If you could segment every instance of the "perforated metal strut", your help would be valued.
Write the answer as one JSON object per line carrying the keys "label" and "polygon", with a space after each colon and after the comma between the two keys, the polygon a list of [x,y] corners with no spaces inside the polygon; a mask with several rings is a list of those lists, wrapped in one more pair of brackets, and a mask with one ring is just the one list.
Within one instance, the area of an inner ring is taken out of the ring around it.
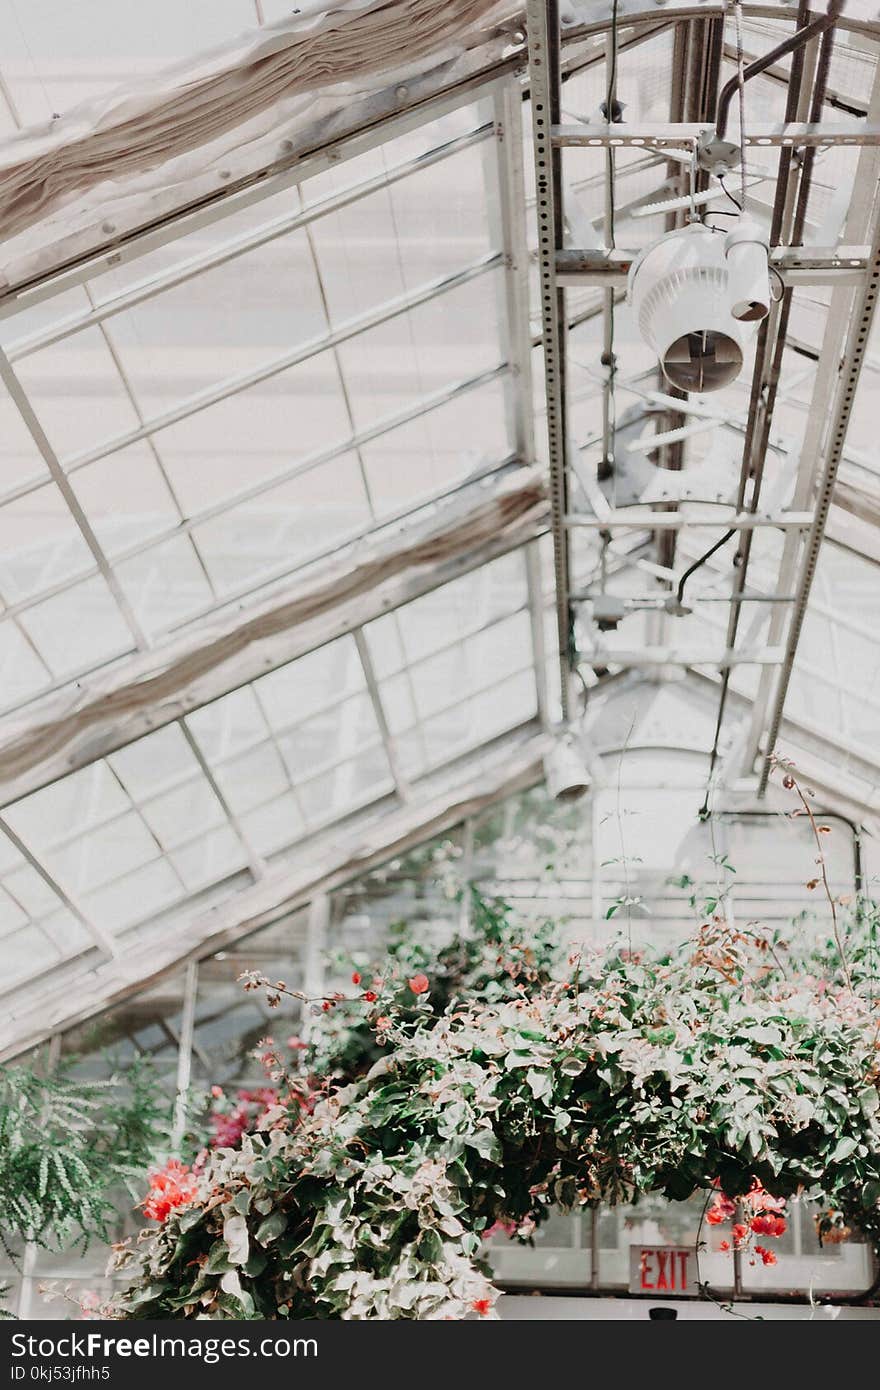
{"label": "perforated metal strut", "polygon": [[757,795],[763,796],[767,787],[797,649],[806,613],[855,397],[880,293],[880,210],[875,205],[873,239],[863,289],[854,307],[827,439],[825,464],[817,496],[815,513],[805,546],[794,607],[768,729]]}
{"label": "perforated metal strut", "polygon": [[526,9],[536,191],[536,201],[550,473],[550,483],[563,720],[568,721],[572,714],[571,680],[572,630],[569,541],[564,521],[567,510],[567,434],[565,384],[565,344],[566,328],[563,292],[556,283],[555,258],[563,243],[563,212],[561,198],[561,150],[552,146],[551,130],[560,120],[559,19],[557,0],[527,0]]}

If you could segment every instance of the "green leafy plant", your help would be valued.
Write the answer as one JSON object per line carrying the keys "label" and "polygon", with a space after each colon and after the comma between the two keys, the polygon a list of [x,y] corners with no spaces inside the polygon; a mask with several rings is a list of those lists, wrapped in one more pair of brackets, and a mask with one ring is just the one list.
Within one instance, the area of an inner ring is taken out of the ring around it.
{"label": "green leafy plant", "polygon": [[[551,921],[523,923],[504,899],[484,894],[477,885],[471,884],[460,890],[468,898],[468,931],[457,933],[440,949],[414,934],[406,922],[395,923],[384,962],[356,972],[365,990],[378,989],[400,1022],[424,1017],[425,1011],[439,1015],[460,1000],[492,1002],[518,996],[522,990],[550,979],[560,953],[558,924]],[[333,999],[306,1056],[302,1060],[302,1070],[341,1082],[349,1082],[367,1070],[386,1050],[363,1010],[340,1009]],[[430,970],[430,998],[420,1002],[409,989],[409,979]]]}
{"label": "green leafy plant", "polygon": [[715,1189],[731,1200],[760,1189],[774,1199],[809,1190],[846,1221],[873,1231],[880,1222],[880,1023],[873,993],[861,993],[843,949],[844,924],[834,922],[835,951],[818,974],[786,963],[757,932],[738,932],[714,918],[681,950],[659,956],[619,948],[568,957],[555,980],[548,971],[528,970],[491,999],[492,981],[474,998],[452,990],[441,1012],[432,1007],[433,983],[427,968],[406,980],[409,957],[352,997],[330,996],[316,1005],[369,1029],[377,1060],[355,1080],[318,1098],[312,1113],[279,1102],[237,1149],[218,1149],[199,1173],[162,1178],[162,1221],[147,1238],[118,1257],[131,1282],[113,1306],[122,1318],[453,1318],[490,1314],[496,1295],[481,1255],[483,1233],[501,1220],[526,1237],[553,1207],[627,1202],[652,1191],[677,1200]]}
{"label": "green leafy plant", "polygon": [[0,1236],[8,1246],[15,1241],[33,1242],[48,1247],[85,1243],[92,1238],[106,1239],[118,1208],[111,1194],[122,1183],[134,1196],[142,1184],[142,1174],[165,1130],[169,1111],[148,1068],[135,1064],[123,1076],[104,1081],[86,1081],[74,1078],[70,1067],[62,1065],[47,1074],[32,1066],[10,1066],[0,1073]]}
{"label": "green leafy plant", "polygon": [[[522,923],[504,899],[487,895],[472,883],[456,891],[456,900],[467,897],[468,927],[439,948],[415,933],[407,922],[393,923],[385,959],[357,969],[349,958],[337,952],[330,960],[336,975],[362,988],[361,998],[380,992],[401,1023],[444,1012],[458,1002],[494,1001],[519,997],[523,991],[550,980],[560,956],[558,924],[550,921]],[[388,1049],[363,1008],[343,1007],[345,1001],[335,994],[310,1004],[322,1018],[307,1044],[294,1037],[288,1045],[296,1052],[297,1077],[289,1077],[273,1038],[260,1039],[253,1055],[261,1062],[273,1087],[284,1081],[283,1093],[289,1109],[309,1107],[313,1097],[332,1085],[344,1085],[364,1074]],[[185,1147],[192,1162],[205,1147],[236,1147],[243,1135],[259,1128],[268,1107],[280,1099],[282,1091],[270,1088],[242,1089],[230,1095],[217,1086],[193,1103]],[[257,972],[245,972],[245,988],[265,990],[270,1004],[278,1005],[283,994],[303,995]],[[409,981],[430,970],[431,990],[427,1000],[413,994]]]}

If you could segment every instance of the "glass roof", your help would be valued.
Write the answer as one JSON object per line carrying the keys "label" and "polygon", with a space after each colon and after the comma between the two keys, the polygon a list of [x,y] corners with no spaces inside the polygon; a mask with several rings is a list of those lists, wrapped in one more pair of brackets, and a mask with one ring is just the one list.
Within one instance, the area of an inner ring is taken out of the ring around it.
{"label": "glass roof", "polygon": [[[449,525],[548,458],[530,108],[524,76],[500,56],[498,73],[334,146],[334,156],[174,225],[116,258],[102,254],[0,307],[0,778],[17,789],[0,802],[0,922],[13,1027],[31,1011],[40,979],[129,989],[118,962],[197,923],[200,931],[264,886],[318,858],[321,863],[354,827],[427,823],[504,741],[540,740],[560,717],[559,655],[548,505],[526,545],[485,534],[477,554],[446,554],[371,608],[352,596],[292,660],[268,648],[261,674],[223,674],[207,696],[161,704],[138,686],[146,663],[206,646],[262,606],[282,605],[321,577],[330,560],[351,574],[425,524]],[[659,467],[653,434],[669,428],[669,397],[618,286],[567,289],[571,510],[589,520],[569,528],[578,656],[584,686],[612,707],[619,687],[670,672],[656,653],[686,649],[681,688],[701,711],[726,649],[735,540],[714,554],[686,582],[690,614],[670,618],[662,601],[720,536],[740,477],[754,341],[739,382],[692,404],[677,465]],[[862,543],[878,493],[873,402],[880,355],[874,328],[839,475],[857,501],[833,506],[786,704],[785,742],[851,774],[873,815],[880,765],[877,725],[877,552]],[[79,7],[11,5],[0,18],[0,86],[7,134],[287,13],[267,0],[153,8],[91,0]],[[762,471],[767,512],[796,507],[825,384],[821,361],[853,284],[796,284]],[[742,729],[766,710],[782,644],[780,601],[793,581],[791,532],[767,524],[755,529],[737,646],[754,657],[730,668]],[[635,254],[682,217],[680,167],[655,149],[615,151],[614,230],[617,246]],[[658,12],[653,29],[620,52],[617,83],[628,123],[668,121],[676,28]],[[563,159],[569,245],[601,249],[607,236],[606,151],[568,148]],[[843,236],[860,149],[819,150],[805,220],[805,244],[833,248]],[[840,34],[830,70],[825,114],[855,118],[875,100],[876,44],[861,33]],[[11,769],[29,734],[103,699],[117,723],[111,740],[61,736],[50,771],[27,762],[28,792]],[[606,93],[605,33],[570,46],[563,118],[593,118]],[[778,149],[750,148],[746,175],[749,212],[768,225],[780,166]],[[786,63],[748,84],[750,122],[778,122],[785,112]],[[610,395],[605,340],[613,295],[613,431],[618,468],[599,481]],[[747,13],[745,50],[760,54],[789,28]],[[599,630],[592,602],[611,593],[628,601],[615,631]],[[638,517],[673,508],[685,519],[672,544]],[[702,200],[709,219],[731,209],[721,187]],[[600,526],[602,507],[631,519],[610,537]],[[133,723],[112,702],[121,689],[140,703]],[[730,24],[719,80],[735,72]],[[712,719],[693,721],[707,752]]]}

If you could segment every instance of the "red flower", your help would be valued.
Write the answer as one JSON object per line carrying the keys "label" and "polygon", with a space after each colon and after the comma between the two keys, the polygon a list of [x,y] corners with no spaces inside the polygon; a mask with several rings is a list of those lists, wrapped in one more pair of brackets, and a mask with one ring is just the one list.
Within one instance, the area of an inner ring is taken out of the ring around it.
{"label": "red flower", "polygon": [[[472,1305],[473,1310],[481,1316],[486,1316],[491,1310],[492,1304],[490,1299],[486,1298],[473,1300]],[[420,993],[425,991],[416,991]]]}
{"label": "red flower", "polygon": [[726,1252],[730,1250],[730,1242],[724,1239],[719,1246],[719,1251]]}
{"label": "red flower", "polygon": [[366,990],[363,995],[364,1002],[372,1003],[376,1002],[378,996],[373,990]]}
{"label": "red flower", "polygon": [[352,984],[356,986],[361,983],[361,976],[359,972],[356,971],[352,973],[351,980]]}
{"label": "red flower", "polygon": [[785,1204],[784,1199],[777,1198],[768,1193],[756,1179],[751,1189],[744,1199],[755,1212],[769,1212],[779,1215],[784,1211]]}
{"label": "red flower", "polygon": [[197,1181],[188,1167],[176,1159],[170,1159],[163,1169],[155,1170],[149,1174],[149,1194],[142,1204],[146,1218],[164,1222],[175,1207],[188,1205],[194,1200],[197,1189]]}
{"label": "red flower", "polygon": [[414,994],[419,995],[425,994],[430,989],[430,983],[428,977],[422,973],[418,973],[408,980],[409,987]]}
{"label": "red flower", "polygon": [[714,1199],[712,1204],[706,1214],[706,1220],[708,1224],[715,1225],[721,1224],[732,1217],[736,1211],[735,1203],[722,1192],[719,1192]]}
{"label": "red flower", "polygon": [[787,1226],[785,1218],[771,1213],[760,1213],[753,1217],[750,1223],[752,1231],[756,1234],[776,1237],[780,1237],[785,1233]]}
{"label": "red flower", "polygon": [[734,1243],[734,1249],[740,1249],[747,1239],[749,1234],[749,1228],[745,1224],[739,1223],[733,1224],[732,1232]]}
{"label": "red flower", "polygon": [[323,1012],[328,1012],[332,1007],[332,1003],[328,1000],[324,1000],[321,1007]]}
{"label": "red flower", "polygon": [[755,1245],[755,1251],[760,1257],[765,1266],[777,1264],[777,1256],[774,1252],[760,1245]]}

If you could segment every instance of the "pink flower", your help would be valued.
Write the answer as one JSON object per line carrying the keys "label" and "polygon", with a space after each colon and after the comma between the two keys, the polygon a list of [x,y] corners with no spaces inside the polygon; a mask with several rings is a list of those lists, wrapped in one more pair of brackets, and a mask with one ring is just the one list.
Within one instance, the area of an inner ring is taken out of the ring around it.
{"label": "pink flower", "polygon": [[307,1048],[308,1044],[306,1043],[296,1035],[293,1035],[287,1039],[287,1047],[292,1050],[303,1050]]}
{"label": "pink flower", "polygon": [[189,1205],[194,1200],[197,1190],[197,1181],[189,1168],[176,1159],[170,1159],[163,1169],[155,1170],[149,1175],[149,1192],[142,1205],[146,1217],[163,1223],[174,1208]]}
{"label": "pink flower", "polygon": [[780,1215],[784,1210],[785,1204],[784,1199],[774,1197],[766,1191],[756,1179],[751,1189],[744,1199],[755,1212],[771,1212]]}
{"label": "pink flower", "polygon": [[423,973],[418,973],[409,979],[408,983],[411,991],[418,996],[427,993],[430,987],[430,982],[427,976]]}
{"label": "pink flower", "polygon": [[79,1304],[82,1314],[82,1318],[88,1320],[100,1318],[101,1314],[102,1301],[100,1296],[94,1291],[87,1290],[82,1293],[79,1300]]}
{"label": "pink flower", "polygon": [[502,1234],[510,1237],[516,1232],[517,1226],[516,1221],[500,1218],[482,1232],[482,1239],[487,1240],[496,1235]]}

